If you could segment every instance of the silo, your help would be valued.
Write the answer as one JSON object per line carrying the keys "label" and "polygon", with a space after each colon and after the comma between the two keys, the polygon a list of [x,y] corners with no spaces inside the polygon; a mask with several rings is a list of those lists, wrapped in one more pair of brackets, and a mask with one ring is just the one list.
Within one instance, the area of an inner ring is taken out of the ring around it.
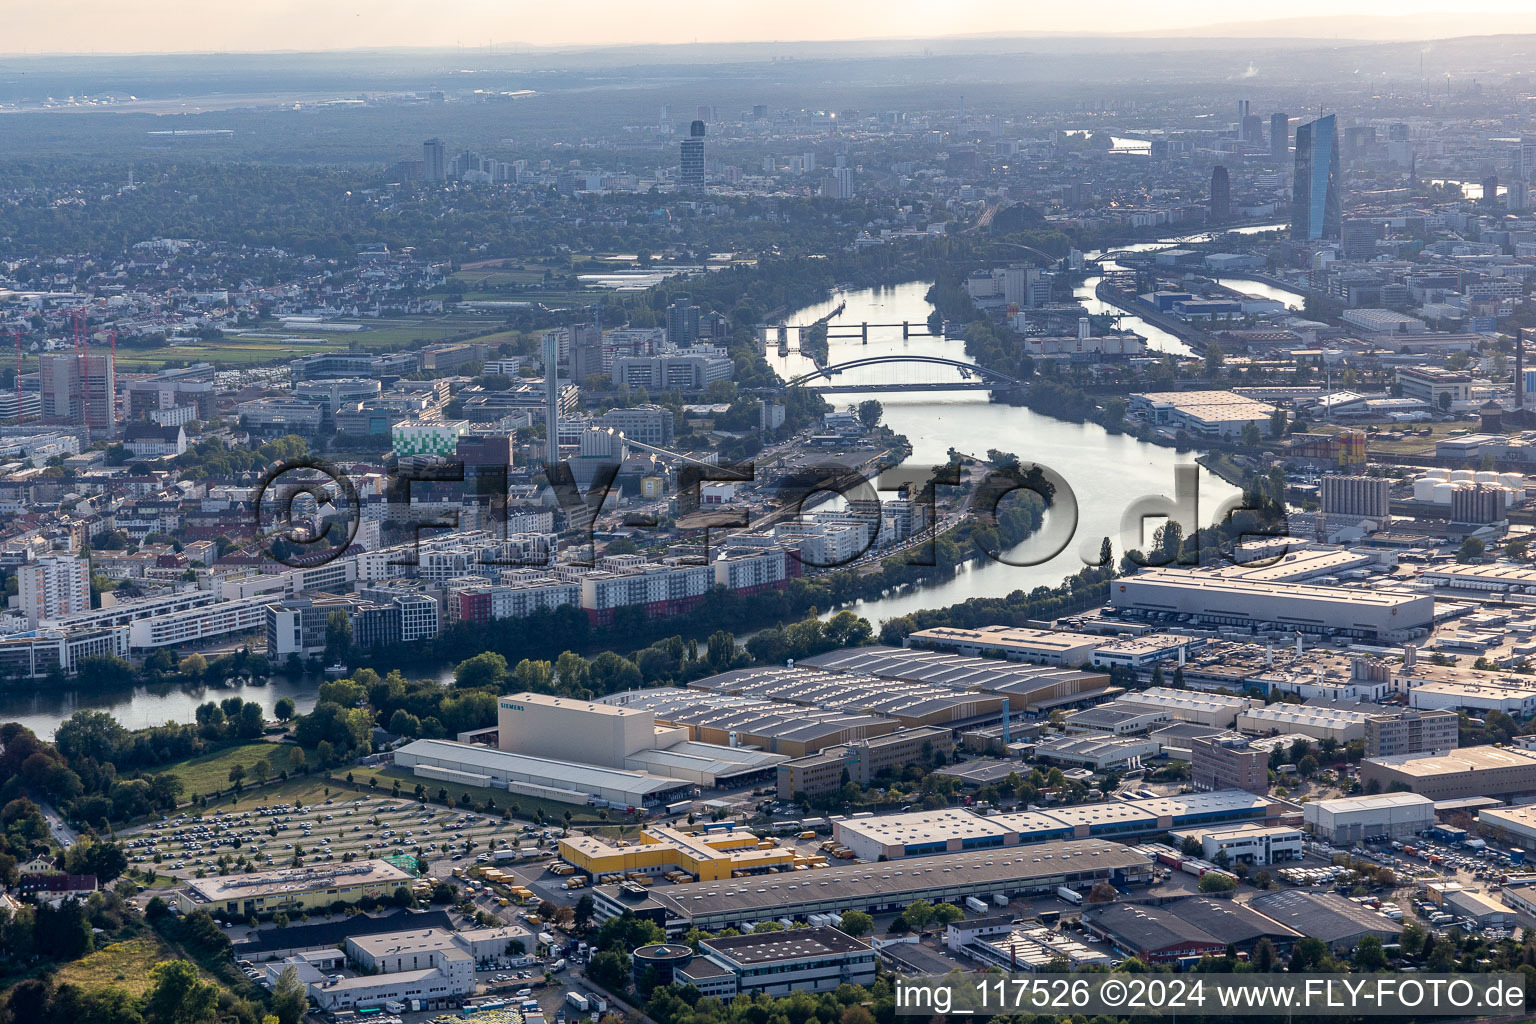
{"label": "silo", "polygon": [[1432,468],[1425,471],[1424,476],[1436,480],[1444,480],[1449,479],[1450,471],[1444,468]]}
{"label": "silo", "polygon": [[1449,483],[1439,483],[1434,486],[1432,499],[1434,503],[1439,504],[1449,505],[1456,488],[1455,484]]}
{"label": "silo", "polygon": [[1503,485],[1510,488],[1523,491],[1526,485],[1524,475],[1519,473],[1512,472],[1500,473],[1500,480]]}
{"label": "silo", "polygon": [[1426,477],[1413,482],[1413,498],[1418,501],[1429,502],[1434,500],[1435,488],[1441,483],[1437,480]]}
{"label": "silo", "polygon": [[1474,476],[1476,482],[1482,484],[1495,485],[1499,483],[1499,473],[1492,471],[1477,471]]}
{"label": "silo", "polygon": [[1449,479],[1454,482],[1457,481],[1472,481],[1476,478],[1474,471],[1468,470],[1455,470],[1450,473]]}

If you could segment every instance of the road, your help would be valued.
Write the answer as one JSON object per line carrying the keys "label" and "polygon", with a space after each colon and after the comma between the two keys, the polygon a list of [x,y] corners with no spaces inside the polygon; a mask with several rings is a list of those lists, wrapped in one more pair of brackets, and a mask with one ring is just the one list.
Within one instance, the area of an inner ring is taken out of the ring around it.
{"label": "road", "polygon": [[58,811],[50,804],[41,800],[35,800],[47,823],[51,838],[64,849],[70,849],[78,840],[78,834],[64,820]]}

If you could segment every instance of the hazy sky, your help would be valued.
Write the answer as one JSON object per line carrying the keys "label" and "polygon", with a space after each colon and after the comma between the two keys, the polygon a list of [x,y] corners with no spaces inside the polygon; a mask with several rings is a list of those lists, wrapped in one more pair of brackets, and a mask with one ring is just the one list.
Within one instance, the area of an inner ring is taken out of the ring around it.
{"label": "hazy sky", "polygon": [[[523,0],[219,0],[53,0],[9,3],[0,53],[318,50],[389,46],[561,46],[636,43],[860,39],[1030,32],[1127,32],[1203,26],[1242,20],[1350,15],[1397,15],[1458,10],[1444,0],[1291,0],[1235,6],[1223,0],[1103,0],[1074,4],[1051,0],[847,0],[582,0],[572,3],[531,3]],[[1496,14],[1531,14],[1532,0],[1474,0],[1470,7]],[[1468,35],[1500,30],[1499,23],[1468,22]]]}

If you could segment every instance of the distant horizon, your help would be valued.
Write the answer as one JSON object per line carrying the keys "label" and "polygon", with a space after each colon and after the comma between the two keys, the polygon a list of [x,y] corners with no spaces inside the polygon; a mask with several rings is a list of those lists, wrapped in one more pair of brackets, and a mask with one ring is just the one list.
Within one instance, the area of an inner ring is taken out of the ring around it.
{"label": "distant horizon", "polygon": [[[1430,5],[1408,10],[1384,0],[1307,0],[1259,8],[1260,16],[1238,21],[1221,19],[1231,8],[1210,0],[1184,0],[1152,9],[1123,0],[1106,0],[1088,14],[1068,9],[1024,10],[1028,24],[1016,24],[1021,12],[996,0],[982,0],[963,11],[949,11],[928,0],[898,0],[877,9],[871,0],[856,0],[832,11],[798,0],[779,0],[768,17],[755,15],[767,5],[750,2],[722,11],[691,0],[673,2],[671,16],[599,0],[577,20],[547,15],[517,18],[490,0],[446,0],[441,18],[422,24],[419,8],[394,0],[364,5],[356,0],[342,0],[316,8],[290,0],[270,0],[227,8],[213,24],[206,8],[181,0],[143,0],[126,6],[93,0],[64,0],[51,8],[22,11],[11,16],[1,58],[112,57],[463,52],[477,54],[588,52],[662,47],[953,44],[985,40],[1148,39],[1318,39],[1345,42],[1406,42],[1536,33],[1536,13],[1526,0],[1485,0],[1477,11],[1453,11]],[[887,31],[862,34],[857,29],[876,24]]]}

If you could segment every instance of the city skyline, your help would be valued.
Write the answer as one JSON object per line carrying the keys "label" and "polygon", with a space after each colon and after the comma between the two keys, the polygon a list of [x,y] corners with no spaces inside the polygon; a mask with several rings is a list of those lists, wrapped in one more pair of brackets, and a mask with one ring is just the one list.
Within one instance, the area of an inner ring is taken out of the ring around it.
{"label": "city skyline", "polygon": [[573,21],[560,14],[514,13],[484,0],[459,0],[438,11],[441,16],[423,25],[417,10],[401,3],[302,5],[286,0],[227,7],[217,20],[183,0],[149,0],[126,6],[76,0],[68,3],[12,13],[3,56],[139,54],[197,52],[307,52],[332,50],[454,48],[515,53],[522,50],[673,44],[802,43],[945,40],[958,41],[976,37],[1253,36],[1406,39],[1446,38],[1446,26],[1467,25],[1464,34],[1487,34],[1475,21],[1480,16],[1498,16],[1502,34],[1536,30],[1536,14],[1518,0],[1483,0],[1476,11],[1450,11],[1438,0],[1388,4],[1380,0],[1359,0],[1341,5],[1318,0],[1258,6],[1252,18],[1233,19],[1231,7],[1208,0],[1188,0],[1152,9],[1117,0],[1084,13],[1071,8],[1020,9],[991,0],[957,9],[915,0],[888,5],[857,3],[833,9],[802,3],[713,7],[690,1],[672,4],[667,15],[609,2],[600,3],[591,17]]}

